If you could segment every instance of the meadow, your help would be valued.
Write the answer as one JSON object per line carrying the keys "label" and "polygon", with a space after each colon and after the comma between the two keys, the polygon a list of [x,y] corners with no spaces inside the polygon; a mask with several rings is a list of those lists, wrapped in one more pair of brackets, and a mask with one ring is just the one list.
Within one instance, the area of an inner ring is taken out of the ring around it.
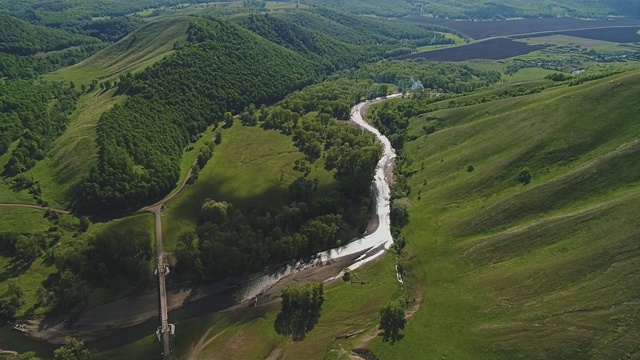
{"label": "meadow", "polygon": [[94,78],[101,81],[110,80],[116,80],[121,75],[131,72],[135,73],[144,69],[174,52],[174,44],[186,41],[186,32],[191,20],[185,17],[170,17],[149,23],[125,37],[115,44],[104,49],[90,58],[75,65],[58,70],[46,75],[45,79],[55,81],[75,82],[78,86],[82,84],[88,85]]}

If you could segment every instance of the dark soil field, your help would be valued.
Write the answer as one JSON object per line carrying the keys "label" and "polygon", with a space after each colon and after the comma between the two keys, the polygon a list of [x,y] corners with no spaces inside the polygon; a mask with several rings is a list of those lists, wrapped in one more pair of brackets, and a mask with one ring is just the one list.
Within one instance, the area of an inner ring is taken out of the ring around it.
{"label": "dark soil field", "polygon": [[541,49],[541,47],[529,45],[504,38],[497,38],[467,45],[417,53],[412,54],[399,57],[400,60],[411,59],[423,59],[429,61],[450,61],[454,62],[472,60],[498,60],[526,54]]}
{"label": "dark soil field", "polygon": [[640,26],[636,27],[619,27],[599,29],[578,30],[570,31],[560,31],[547,33],[516,36],[511,37],[519,39],[553,35],[562,35],[571,36],[589,39],[599,40],[620,43],[625,43],[640,42],[640,35],[637,33],[640,28]]}
{"label": "dark soil field", "polygon": [[542,18],[504,21],[459,21],[418,16],[408,16],[404,18],[411,21],[448,27],[459,31],[474,39],[482,39],[497,36],[502,36],[523,34],[546,31],[553,31],[612,26],[640,25],[640,20],[628,18],[620,18],[613,20],[584,20],[569,18]]}

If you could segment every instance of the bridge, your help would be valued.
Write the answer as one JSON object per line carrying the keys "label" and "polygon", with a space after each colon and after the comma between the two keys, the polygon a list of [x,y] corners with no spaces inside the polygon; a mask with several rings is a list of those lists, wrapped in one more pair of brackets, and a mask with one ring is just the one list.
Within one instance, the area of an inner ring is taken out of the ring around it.
{"label": "bridge", "polygon": [[156,274],[158,275],[159,285],[159,299],[160,325],[157,330],[156,334],[162,343],[162,354],[164,360],[174,360],[173,338],[175,335],[175,325],[169,323],[166,289],[166,277],[170,272],[168,265],[165,262],[165,257],[163,244],[161,215],[162,203],[149,209],[155,216],[157,262]]}

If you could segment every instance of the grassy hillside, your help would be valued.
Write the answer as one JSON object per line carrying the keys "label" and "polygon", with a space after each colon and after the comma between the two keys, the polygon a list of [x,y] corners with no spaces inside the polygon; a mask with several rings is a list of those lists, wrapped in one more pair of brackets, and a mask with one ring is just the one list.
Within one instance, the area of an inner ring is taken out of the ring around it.
{"label": "grassy hillside", "polygon": [[[636,72],[573,87],[554,88],[539,94],[501,100],[481,105],[445,110],[428,114],[437,119],[440,130],[430,135],[424,135],[425,120],[412,120],[409,132],[418,138],[405,144],[405,152],[414,162],[415,173],[410,179],[412,203],[411,222],[405,229],[411,259],[406,262],[409,280],[426,284],[421,310],[408,323],[404,339],[392,347],[377,340],[369,346],[379,358],[414,358],[422,354],[459,359],[621,358],[638,356],[639,316],[637,278],[640,273],[640,234],[635,220],[640,213],[640,166],[636,160],[640,152],[640,126],[633,118],[639,107],[633,99],[640,93],[640,73]],[[525,186],[515,179],[524,167],[532,174],[531,182]]]}
{"label": "grassy hillside", "polygon": [[[95,163],[98,155],[96,127],[102,113],[111,109],[114,105],[126,100],[126,96],[115,94],[115,89],[104,91],[98,90],[81,95],[66,132],[55,141],[51,150],[45,159],[39,162],[31,172],[36,180],[40,180],[44,198],[57,206],[70,206],[77,185]],[[45,79],[55,81],[72,81],[78,84],[89,84],[93,79],[106,80],[114,80],[121,75],[142,70],[172,53],[174,44],[186,41],[186,32],[191,20],[182,16],[158,20],[147,25],[81,63],[47,74]]]}
{"label": "grassy hillside", "polygon": [[135,31],[111,46],[99,52],[90,58],[73,66],[62,69],[49,74],[45,78],[55,81],[73,81],[79,84],[87,84],[93,79],[112,80],[123,74],[140,71],[165,57],[173,52],[174,45],[186,41],[187,35],[187,29],[192,19],[185,17],[169,17],[152,22]]}
{"label": "grassy hillside", "polygon": [[127,98],[126,96],[115,96],[115,89],[104,92],[97,90],[83,95],[79,100],[76,109],[70,117],[71,121],[67,129],[52,145],[51,149],[45,158],[37,163],[30,173],[36,180],[40,181],[43,197],[53,205],[63,207],[68,207],[72,200],[76,187],[84,176],[88,174],[90,169],[96,162],[98,154],[96,127],[101,114]]}

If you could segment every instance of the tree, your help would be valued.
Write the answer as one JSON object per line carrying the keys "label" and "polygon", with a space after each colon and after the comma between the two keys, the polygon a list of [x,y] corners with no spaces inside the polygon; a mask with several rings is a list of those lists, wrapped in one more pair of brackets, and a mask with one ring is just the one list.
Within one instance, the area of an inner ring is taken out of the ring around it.
{"label": "tree", "polygon": [[209,142],[200,148],[199,152],[197,156],[197,164],[201,170],[204,167],[213,154],[215,144],[211,141],[209,141]]}
{"label": "tree", "polygon": [[46,246],[46,239],[43,233],[36,233],[25,236],[19,238],[15,245],[15,249],[16,257],[25,262],[30,262],[36,259],[40,255],[42,251]]}
{"label": "tree", "polygon": [[54,360],[96,360],[99,358],[97,354],[94,350],[84,348],[84,341],[78,340],[74,338],[70,337],[65,337],[65,345],[59,348],[54,351]]}
{"label": "tree", "polygon": [[410,202],[408,198],[405,197],[401,198],[392,200],[391,205],[391,211],[390,216],[393,226],[401,228],[409,222],[409,218]]}
{"label": "tree", "polygon": [[16,311],[25,303],[23,299],[24,295],[21,289],[17,283],[13,280],[9,282],[7,289],[2,296],[0,300],[0,311],[3,315],[11,317],[15,315]]}
{"label": "tree", "polygon": [[517,180],[524,185],[526,185],[529,183],[530,183],[532,177],[531,173],[528,168],[521,169],[517,176]]}
{"label": "tree", "polygon": [[395,252],[400,257],[406,245],[406,239],[403,235],[403,237],[396,236],[391,247],[391,250]]}
{"label": "tree", "polygon": [[190,184],[193,184],[199,177],[200,170],[200,166],[198,164],[194,164],[191,169],[191,177],[189,178],[187,182]]}
{"label": "tree", "polygon": [[18,360],[41,360],[41,358],[39,358],[35,352],[31,351],[19,355]]}
{"label": "tree", "polygon": [[230,112],[225,112],[223,116],[223,119],[224,127],[228,128],[232,126],[233,124],[233,114]]}
{"label": "tree", "polygon": [[90,219],[86,216],[82,216],[80,219],[79,227],[79,231],[83,233],[87,231],[90,225]]}
{"label": "tree", "polygon": [[404,336],[399,331],[403,330],[406,322],[405,318],[404,309],[400,301],[393,301],[384,306],[380,311],[381,320],[379,329],[383,330],[383,341],[389,341],[393,344]]}
{"label": "tree", "polygon": [[281,294],[282,298],[282,307],[275,321],[275,328],[278,333],[282,335],[292,335],[294,341],[303,340],[307,333],[312,330],[319,319],[321,307],[324,301],[323,286],[323,282],[317,282],[303,285],[291,284],[283,287]]}
{"label": "tree", "polygon": [[437,130],[437,129],[436,125],[432,124],[428,125],[425,125],[423,128],[423,129],[426,133],[427,134],[432,134],[436,132]]}
{"label": "tree", "polygon": [[228,218],[228,214],[233,212],[233,206],[226,202],[218,202],[214,200],[206,199],[202,206],[201,211],[201,218],[206,222],[210,222],[219,225],[225,225]]}

